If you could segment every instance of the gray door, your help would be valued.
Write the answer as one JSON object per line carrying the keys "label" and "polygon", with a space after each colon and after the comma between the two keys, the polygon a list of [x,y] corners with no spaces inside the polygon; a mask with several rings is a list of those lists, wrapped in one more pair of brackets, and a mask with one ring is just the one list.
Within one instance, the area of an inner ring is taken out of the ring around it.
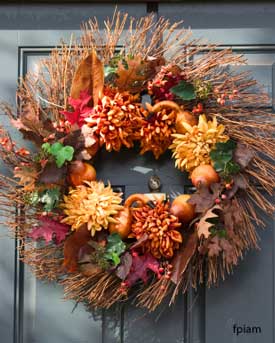
{"label": "gray door", "polygon": [[[269,220],[266,231],[260,232],[262,251],[249,252],[243,261],[219,288],[208,290],[202,287],[196,292],[190,289],[186,295],[180,295],[175,305],[170,308],[160,307],[155,313],[149,314],[128,304],[115,307],[107,311],[86,312],[84,306],[62,301],[62,290],[59,286],[36,281],[25,267],[18,262],[14,242],[7,237],[2,237],[5,231],[1,230],[0,249],[0,343],[99,343],[156,343],[232,343],[274,343],[274,250],[273,221]],[[185,19],[186,25],[192,25],[195,37],[205,37],[210,41],[233,47],[234,51],[244,53],[248,60],[249,67],[243,67],[252,70],[254,76],[262,83],[271,96],[275,93],[273,67],[275,60],[275,28],[273,22],[275,5],[227,5],[221,6],[207,5],[155,4],[153,5],[140,4],[120,5],[120,8],[136,16],[144,15],[148,9],[158,10],[159,14],[178,20]],[[94,4],[90,5],[60,5],[0,6],[0,98],[14,103],[17,77],[36,68],[37,61],[49,53],[51,47],[57,45],[61,37],[68,39],[72,30],[76,33],[80,22],[95,14],[101,22],[104,16],[112,14],[115,5],[105,4]],[[104,154],[101,158],[105,163],[97,163],[98,175],[105,180],[109,179],[113,185],[122,187],[126,195],[137,192],[147,192],[148,177],[154,172],[161,178],[164,192],[188,192],[190,188],[184,176],[173,168],[173,163],[165,156],[157,162],[147,157],[134,157],[126,153],[121,156],[123,163],[119,162],[114,154]],[[261,332],[236,335],[233,331],[233,324],[260,327]],[[137,165],[152,169],[147,173],[140,173],[136,171]],[[2,115],[0,121],[8,125]]]}

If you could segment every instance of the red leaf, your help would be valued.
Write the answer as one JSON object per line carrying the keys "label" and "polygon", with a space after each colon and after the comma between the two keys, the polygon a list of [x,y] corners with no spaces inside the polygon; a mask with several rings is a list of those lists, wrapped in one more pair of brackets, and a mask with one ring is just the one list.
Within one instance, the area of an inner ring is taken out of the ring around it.
{"label": "red leaf", "polygon": [[38,240],[39,238],[43,238],[47,244],[55,238],[55,240],[56,244],[60,244],[65,238],[69,230],[69,226],[64,224],[62,224],[46,216],[42,216],[40,218],[39,217],[40,225],[36,227],[34,227],[32,231],[29,235],[29,237],[35,240]]}
{"label": "red leaf", "polygon": [[132,265],[129,273],[127,277],[125,282],[126,282],[128,286],[132,286],[134,284],[140,279],[145,283],[147,282],[148,278],[148,271],[150,270],[154,272],[159,278],[161,275],[159,271],[159,263],[151,254],[147,253],[143,255],[139,255],[135,252],[132,256]]}
{"label": "red leaf", "polygon": [[180,281],[182,276],[186,269],[192,257],[195,253],[197,249],[198,241],[198,236],[196,231],[186,236],[186,237],[182,245],[181,246],[180,250],[177,251],[176,254],[171,263],[173,265],[173,269],[171,277],[171,281],[173,281],[176,285]]}
{"label": "red leaf", "polygon": [[89,94],[87,90],[85,91],[81,91],[78,99],[75,99],[71,97],[69,99],[69,104],[74,108],[74,112],[65,111],[61,111],[61,112],[65,117],[72,125],[77,124],[80,128],[84,123],[84,119],[92,110],[92,108],[88,106],[89,101],[91,100],[91,96]]}

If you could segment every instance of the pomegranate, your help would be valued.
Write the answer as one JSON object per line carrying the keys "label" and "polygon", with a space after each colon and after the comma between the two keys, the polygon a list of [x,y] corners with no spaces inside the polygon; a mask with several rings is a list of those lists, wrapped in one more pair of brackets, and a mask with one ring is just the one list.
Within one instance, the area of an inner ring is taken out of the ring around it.
{"label": "pomegranate", "polygon": [[84,183],[84,181],[95,181],[96,179],[96,171],[94,167],[88,163],[78,160],[70,163],[69,168],[68,178],[68,182],[75,187]]}
{"label": "pomegranate", "polygon": [[195,216],[195,206],[186,202],[189,200],[190,196],[189,194],[184,194],[180,195],[174,199],[171,205],[170,212],[177,217],[181,223],[185,223],[186,224],[190,222]]}
{"label": "pomegranate", "polygon": [[193,185],[197,188],[201,185],[203,185],[209,187],[212,183],[216,183],[219,182],[220,178],[218,174],[211,165],[201,165],[197,167],[196,167],[191,174],[191,180]]}

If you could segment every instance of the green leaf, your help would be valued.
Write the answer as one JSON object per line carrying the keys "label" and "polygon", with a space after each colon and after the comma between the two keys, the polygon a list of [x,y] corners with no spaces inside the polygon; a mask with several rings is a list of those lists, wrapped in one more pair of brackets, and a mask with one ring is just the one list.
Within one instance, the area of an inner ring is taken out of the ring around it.
{"label": "green leaf", "polygon": [[172,87],[170,91],[177,96],[183,100],[191,100],[196,99],[196,95],[194,86],[192,84],[182,80],[176,86]]}
{"label": "green leaf", "polygon": [[106,246],[105,257],[106,259],[110,260],[115,264],[113,265],[118,265],[120,262],[120,256],[126,249],[126,244],[122,241],[120,236],[116,233],[114,233],[107,237],[108,242]]}
{"label": "green leaf", "polygon": [[49,154],[50,154],[51,149],[51,145],[49,143],[45,143],[41,146],[43,151]]}
{"label": "green leaf", "polygon": [[50,148],[50,154],[51,154],[55,156],[59,153],[60,150],[62,150],[63,146],[64,145],[59,142],[57,142],[53,144]]}
{"label": "green leaf", "polygon": [[36,191],[34,191],[30,194],[29,199],[28,198],[30,204],[36,206],[39,202],[40,198],[39,193],[36,189]]}
{"label": "green leaf", "polygon": [[104,69],[104,75],[105,79],[107,79],[113,76],[115,76],[117,69],[117,67],[105,66]]}
{"label": "green leaf", "polygon": [[66,147],[62,147],[62,149],[58,151],[57,152],[55,155],[55,160],[58,168],[61,168],[66,161],[71,161],[73,157],[74,152],[74,148],[70,146],[64,146]]}
{"label": "green leaf", "polygon": [[45,190],[40,197],[40,202],[44,204],[44,210],[48,212],[52,211],[58,204],[60,197],[60,192],[59,188],[54,188],[46,190]]}
{"label": "green leaf", "polygon": [[44,143],[42,146],[43,151],[53,156],[55,159],[56,164],[58,168],[62,167],[66,161],[71,161],[73,157],[74,152],[74,148],[72,146],[66,145],[68,146],[63,146],[63,144],[59,142],[57,142],[52,145],[48,143]]}
{"label": "green leaf", "polygon": [[240,168],[238,164],[233,161],[233,157],[234,149],[235,151],[237,145],[235,141],[230,140],[226,141],[228,142],[221,143],[217,143],[215,147],[215,149],[210,152],[210,157],[214,164],[214,167],[216,171],[220,173],[225,177],[229,175],[235,174],[239,172]]}

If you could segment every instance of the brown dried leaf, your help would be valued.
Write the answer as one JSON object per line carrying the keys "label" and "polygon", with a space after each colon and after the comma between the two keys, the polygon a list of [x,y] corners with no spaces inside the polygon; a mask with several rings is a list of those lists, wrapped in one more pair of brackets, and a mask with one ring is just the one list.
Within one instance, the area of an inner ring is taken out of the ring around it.
{"label": "brown dried leaf", "polygon": [[233,185],[231,189],[226,192],[227,197],[228,199],[232,199],[239,189],[246,189],[247,187],[247,182],[245,178],[242,174],[238,174],[233,176]]}
{"label": "brown dried leaf", "polygon": [[214,224],[207,221],[208,220],[212,218],[216,218],[219,216],[212,211],[219,210],[221,210],[221,208],[219,205],[215,205],[205,213],[206,214],[202,216],[200,220],[197,224],[197,231],[199,239],[202,236],[207,239],[210,235],[211,233],[209,230]]}
{"label": "brown dried leaf", "polygon": [[102,95],[104,83],[104,68],[103,64],[97,56],[97,55],[94,49],[93,51],[89,56],[82,60],[75,73],[72,83],[70,94],[71,98],[77,99],[80,97],[80,93],[84,91],[88,91],[91,96],[92,94],[93,106],[97,105],[99,97]]}
{"label": "brown dried leaf", "polygon": [[177,285],[180,281],[182,276],[188,266],[189,263],[192,257],[195,253],[197,249],[198,243],[198,239],[197,232],[193,232],[187,235],[186,235],[182,245],[181,244],[180,250],[177,251],[171,263],[173,265],[173,269],[171,277],[172,282],[176,283]]}
{"label": "brown dried leaf", "polygon": [[116,85],[121,92],[126,90],[130,92],[135,93],[139,92],[143,89],[146,82],[149,79],[154,75],[156,66],[158,65],[157,61],[144,61],[141,56],[135,56],[135,58],[125,57],[124,61],[119,61],[117,70],[116,72],[118,76],[116,80]]}
{"label": "brown dried leaf", "polygon": [[231,264],[237,265],[237,257],[234,251],[234,249],[233,247],[227,239],[223,238],[221,238],[220,241],[220,245],[224,253],[224,258],[225,256],[226,263]]}
{"label": "brown dried leaf", "polygon": [[213,192],[210,192],[208,187],[204,186],[199,187],[197,190],[194,194],[193,193],[188,201],[188,203],[192,204],[196,206],[195,209],[196,213],[202,213],[204,212],[213,206],[215,202],[215,199],[218,198],[221,191],[221,184],[219,183],[215,183],[211,185],[211,191]]}
{"label": "brown dried leaf", "polygon": [[34,189],[36,180],[37,180],[38,176],[37,170],[33,169],[35,168],[27,167],[19,167],[15,170],[14,175],[15,178],[20,178],[19,183],[22,187],[23,186],[25,191],[31,191]]}
{"label": "brown dried leaf", "polygon": [[48,137],[51,133],[47,127],[48,123],[43,122],[40,117],[38,110],[34,108],[31,104],[28,104],[23,107],[18,119],[11,119],[11,124],[23,133],[24,138],[28,139],[34,142],[39,145],[41,145],[43,141],[43,137]]}
{"label": "brown dried leaf", "polygon": [[214,236],[210,241],[208,245],[208,255],[209,257],[218,256],[222,249],[220,246],[220,240],[218,236]]}
{"label": "brown dried leaf", "polygon": [[240,143],[238,143],[233,156],[233,160],[240,165],[240,167],[244,169],[244,168],[248,166],[249,162],[251,161],[254,156],[254,154],[252,150],[246,146]]}

